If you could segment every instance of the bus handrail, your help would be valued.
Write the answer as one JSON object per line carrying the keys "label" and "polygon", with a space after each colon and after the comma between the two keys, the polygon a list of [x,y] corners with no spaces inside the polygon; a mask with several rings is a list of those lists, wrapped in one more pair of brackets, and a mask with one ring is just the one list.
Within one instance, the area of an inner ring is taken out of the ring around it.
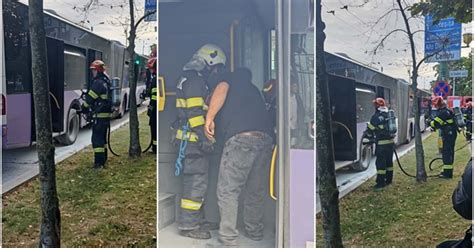
{"label": "bus handrail", "polygon": [[276,163],[277,149],[277,145],[275,145],[273,149],[271,162],[270,169],[270,181],[269,185],[270,189],[269,191],[270,193],[270,197],[275,200],[277,200],[275,192],[275,187],[274,183],[275,179],[275,169]]}

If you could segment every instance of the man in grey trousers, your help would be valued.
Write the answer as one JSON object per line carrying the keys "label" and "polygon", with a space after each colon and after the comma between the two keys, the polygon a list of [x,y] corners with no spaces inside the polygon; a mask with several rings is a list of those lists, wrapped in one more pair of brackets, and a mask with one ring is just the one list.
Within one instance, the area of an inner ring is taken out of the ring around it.
{"label": "man in grey trousers", "polygon": [[216,87],[213,93],[206,118],[205,131],[208,138],[213,138],[215,125],[220,132],[216,136],[224,145],[219,171],[217,189],[217,196],[221,219],[219,231],[219,237],[220,247],[233,247],[237,246],[236,240],[239,234],[237,228],[238,200],[243,187],[247,187],[247,194],[244,204],[243,218],[247,237],[257,241],[263,239],[264,191],[265,174],[271,160],[272,146],[272,124],[262,96],[258,88],[251,83],[252,76],[250,70],[246,68],[239,68],[234,72],[227,75]]}

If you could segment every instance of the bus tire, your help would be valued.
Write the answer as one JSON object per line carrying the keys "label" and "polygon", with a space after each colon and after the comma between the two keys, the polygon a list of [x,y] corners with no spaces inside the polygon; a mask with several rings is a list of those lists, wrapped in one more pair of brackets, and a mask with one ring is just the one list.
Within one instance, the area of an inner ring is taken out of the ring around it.
{"label": "bus tire", "polygon": [[373,146],[371,145],[362,145],[361,148],[360,154],[360,158],[358,162],[353,164],[351,167],[351,169],[356,171],[359,172],[364,171],[368,169],[373,156]]}
{"label": "bus tire", "polygon": [[122,99],[122,103],[120,111],[118,115],[118,117],[119,119],[123,117],[125,115],[127,107],[127,95],[125,95],[123,101]]}
{"label": "bus tire", "polygon": [[68,120],[66,129],[66,133],[65,133],[57,138],[60,144],[65,145],[70,145],[74,143],[77,139],[80,127],[80,117],[77,113],[76,109],[71,108],[68,113]]}

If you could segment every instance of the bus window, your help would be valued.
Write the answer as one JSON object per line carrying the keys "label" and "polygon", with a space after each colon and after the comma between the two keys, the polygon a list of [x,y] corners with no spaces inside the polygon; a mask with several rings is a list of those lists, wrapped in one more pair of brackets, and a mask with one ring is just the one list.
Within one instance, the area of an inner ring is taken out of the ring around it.
{"label": "bus window", "polygon": [[6,77],[6,86],[7,94],[25,93],[30,92],[32,88],[31,77],[31,66],[29,50],[28,29],[28,9],[14,2],[8,1],[2,4],[4,4],[3,16],[4,14],[4,22],[9,24],[4,26],[5,49]]}
{"label": "bus window", "polygon": [[369,122],[375,110],[374,109],[372,102],[376,97],[376,92],[370,87],[360,85],[356,85],[356,96],[357,110],[356,108],[357,114],[357,121],[358,123],[365,122]]}
{"label": "bus window", "polygon": [[301,34],[292,34],[292,41],[296,44],[292,45],[293,62],[294,66],[291,67],[290,98],[290,126],[291,148],[297,148],[312,149],[314,146],[314,141],[311,137],[312,122],[314,119],[314,65],[313,52],[314,48],[312,32]]}
{"label": "bus window", "polygon": [[84,53],[84,50],[70,46],[65,46],[64,51],[64,78],[65,90],[73,90],[82,89],[83,85],[87,83],[86,60],[87,59]]}

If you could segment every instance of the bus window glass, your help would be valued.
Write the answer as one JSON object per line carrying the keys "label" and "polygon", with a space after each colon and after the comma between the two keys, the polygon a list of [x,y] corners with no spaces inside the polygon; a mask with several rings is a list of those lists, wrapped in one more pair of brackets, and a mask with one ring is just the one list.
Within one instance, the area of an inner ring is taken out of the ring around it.
{"label": "bus window glass", "polygon": [[291,41],[291,62],[290,103],[290,126],[291,148],[304,149],[313,149],[314,145],[314,141],[311,137],[311,128],[314,117],[314,54],[313,33],[311,32],[304,33],[294,34],[293,33]]}
{"label": "bus window glass", "polygon": [[64,53],[64,70],[65,90],[74,90],[83,88],[84,84],[87,83],[86,78],[87,74],[86,69],[87,58],[82,50],[70,47],[66,47]]}
{"label": "bus window glass", "polygon": [[29,48],[28,29],[28,9],[12,1],[7,1],[3,3],[3,13],[4,23],[8,23],[4,28],[5,47],[6,81],[7,94],[27,93],[31,91],[32,84],[31,81],[31,72]]}
{"label": "bus window glass", "polygon": [[372,89],[370,87],[366,87],[358,85],[357,87],[356,85],[356,96],[357,110],[356,108],[357,114],[357,121],[358,123],[365,122],[369,122],[371,118],[375,111],[372,101],[376,98],[376,92]]}

